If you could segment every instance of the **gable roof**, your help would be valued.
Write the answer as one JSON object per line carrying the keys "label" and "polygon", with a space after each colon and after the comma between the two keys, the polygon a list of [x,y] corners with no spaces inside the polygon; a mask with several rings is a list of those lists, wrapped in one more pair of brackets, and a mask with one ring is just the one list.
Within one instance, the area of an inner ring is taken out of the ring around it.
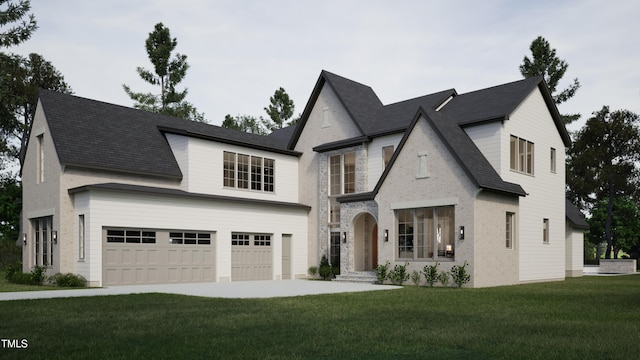
{"label": "gable roof", "polygon": [[[294,149],[314,105],[324,85],[330,86],[360,133],[358,137],[351,140],[345,140],[345,144],[370,140],[375,137],[406,131],[417,108],[421,106],[425,108],[435,108],[448,98],[455,95],[455,90],[451,89],[387,105],[383,105],[371,87],[323,70],[318,79],[303,113],[300,122],[289,143],[289,149]],[[326,144],[326,149],[333,149],[335,144]],[[335,143],[337,144],[343,141],[341,140]]]}
{"label": "gable roof", "polygon": [[60,162],[64,165],[116,171],[177,179],[182,178],[182,174],[164,133],[172,133],[211,140],[291,155],[300,155],[288,150],[281,140],[220,127],[93,100],[46,90],[39,90],[39,99],[49,127]]}
{"label": "gable roof", "polygon": [[586,221],[581,211],[570,201],[566,198],[565,209],[566,215],[566,219],[571,223],[574,228],[581,229],[589,229],[590,227]]}
{"label": "gable roof", "polygon": [[421,107],[415,115],[411,124],[407,130],[384,172],[373,191],[373,197],[377,193],[384,182],[387,175],[419,120],[425,119],[473,183],[478,187],[485,190],[504,193],[512,195],[523,196],[527,195],[523,188],[517,184],[504,181],[462,128],[452,119],[431,109],[425,109]]}
{"label": "gable roof", "polygon": [[539,88],[558,131],[566,147],[571,146],[571,141],[563,121],[547,86],[542,76],[537,76],[513,82],[475,91],[455,96],[446,106],[441,109],[442,113],[450,116],[456,120],[460,126],[467,126],[487,122],[508,120],[510,116],[532,91]]}

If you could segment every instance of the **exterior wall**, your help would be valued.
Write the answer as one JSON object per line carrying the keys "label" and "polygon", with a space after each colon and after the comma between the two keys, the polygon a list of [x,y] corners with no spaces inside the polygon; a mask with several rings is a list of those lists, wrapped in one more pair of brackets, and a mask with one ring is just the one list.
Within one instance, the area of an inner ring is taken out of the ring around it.
{"label": "exterior wall", "polygon": [[[504,124],[500,145],[502,161],[498,171],[504,180],[520,184],[528,195],[520,200],[519,223],[519,248],[520,282],[565,279],[565,168],[564,164],[565,154],[565,147],[546,105],[540,91],[536,88],[519,106]],[[534,142],[534,175],[523,174],[510,169],[510,134]],[[543,221],[546,217],[550,221],[549,242],[543,244]],[[556,173],[550,172],[550,148],[556,148]]]}
{"label": "exterior wall", "polygon": [[375,140],[367,145],[368,161],[368,187],[366,191],[372,191],[376,185],[384,170],[384,162],[382,148],[386,146],[394,146],[394,152],[397,148],[403,136],[402,133],[373,139]]}
{"label": "exterior wall", "polygon": [[[48,216],[52,216],[52,228],[59,232],[61,223],[60,198],[60,183],[59,178],[62,170],[42,108],[38,106],[36,112],[22,171],[23,202],[22,207],[23,214],[22,229],[27,235],[27,241],[26,248],[23,244],[23,271],[28,272],[34,265],[34,247],[33,230],[31,224],[31,219]],[[63,263],[61,267],[61,253],[68,252],[63,243],[59,240],[57,245],[53,245],[53,266],[48,269],[47,273],[51,275],[66,269],[68,264]],[[43,138],[44,162],[44,181],[40,182],[38,171],[38,151],[37,138],[41,134]]]}
{"label": "exterior wall", "polygon": [[[398,260],[397,255],[398,237],[395,210],[427,207],[455,205],[455,229],[465,225],[465,239],[461,241],[456,233],[455,260],[439,259],[441,271],[449,271],[454,264],[463,264],[466,260],[470,266],[466,269],[474,275],[476,264],[474,258],[475,239],[474,200],[478,189],[471,183],[463,170],[425,120],[421,118],[412,131],[375,199],[378,204],[378,238],[383,239],[385,230],[389,230],[389,242],[381,241],[378,251],[378,264],[384,264],[387,260],[393,265],[404,264],[405,260]],[[427,164],[429,176],[424,178],[417,178],[419,162],[417,154],[427,151]],[[425,265],[434,264],[432,260],[409,261],[408,271],[422,270]],[[470,286],[475,286],[476,277],[472,275]]]}
{"label": "exterior wall", "polygon": [[483,191],[477,195],[474,211],[474,230],[473,237],[466,240],[474,242],[474,260],[475,266],[472,277],[474,287],[496,286],[517,284],[519,280],[519,258],[518,254],[519,244],[519,238],[513,239],[513,245],[511,249],[506,248],[506,212],[515,213],[515,225],[517,230],[519,220],[518,197],[502,195]]}
{"label": "exterior wall", "polygon": [[[181,187],[186,192],[219,195],[287,202],[298,202],[298,157],[286,155],[201,139],[184,137],[179,135],[167,134],[168,141],[184,176]],[[273,159],[275,160],[275,176],[274,183],[275,189],[274,193],[269,192],[255,191],[243,189],[225,188],[223,184],[223,154],[226,151]]]}
{"label": "exterior wall", "polygon": [[573,227],[570,222],[566,221],[565,230],[566,228],[566,250],[565,254],[566,268],[566,277],[579,277],[583,275],[584,263],[583,259],[584,249],[584,230]]}
{"label": "exterior wall", "polygon": [[[216,202],[200,199],[193,199],[126,192],[92,190],[75,195],[76,215],[85,214],[86,261],[77,267],[77,272],[84,276],[94,285],[102,285],[102,230],[106,227],[124,227],[166,230],[181,230],[210,231],[216,233],[216,260],[215,267],[216,281],[231,281],[231,232],[241,232],[273,234],[273,279],[279,279],[282,273],[282,234],[292,234],[292,277],[303,277],[307,270],[307,210],[231,202]],[[77,230],[74,243],[78,242]]]}
{"label": "exterior wall", "polygon": [[318,209],[321,205],[320,194],[321,185],[326,188],[326,180],[321,180],[321,171],[326,171],[326,164],[321,164],[322,155],[313,151],[314,146],[359,136],[360,133],[330,86],[324,85],[311,111],[308,119],[296,145],[295,150],[303,154],[298,161],[299,180],[298,184],[299,202],[312,206],[308,221],[309,237],[308,261],[309,265],[318,265],[323,254],[320,246],[328,246],[329,241],[328,234],[321,234],[319,225],[327,222],[328,217]]}
{"label": "exterior wall", "polygon": [[501,151],[501,147],[503,135],[503,127],[501,122],[493,122],[464,128],[464,129],[467,134],[489,162],[500,174],[503,162],[509,163],[509,154],[508,151],[506,159]]}

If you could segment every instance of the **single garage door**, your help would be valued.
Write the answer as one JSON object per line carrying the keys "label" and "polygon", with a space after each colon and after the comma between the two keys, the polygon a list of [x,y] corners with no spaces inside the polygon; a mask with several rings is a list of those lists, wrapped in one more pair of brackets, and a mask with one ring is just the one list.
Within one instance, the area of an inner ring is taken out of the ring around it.
{"label": "single garage door", "polygon": [[179,231],[163,231],[139,229],[128,229],[111,228],[103,230],[103,286],[142,284],[215,281],[214,250],[215,232]]}
{"label": "single garage door", "polygon": [[267,234],[232,233],[232,281],[251,280],[269,280],[273,279],[273,265],[272,236]]}

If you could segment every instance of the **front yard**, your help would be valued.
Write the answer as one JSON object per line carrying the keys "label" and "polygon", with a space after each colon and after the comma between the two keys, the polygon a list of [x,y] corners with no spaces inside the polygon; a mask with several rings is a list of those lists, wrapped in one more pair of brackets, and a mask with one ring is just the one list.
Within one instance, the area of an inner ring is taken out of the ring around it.
{"label": "front yard", "polygon": [[557,282],[482,289],[429,288],[408,286],[401,290],[267,299],[217,299],[155,294],[0,302],[0,339],[26,340],[27,348],[0,348],[0,358],[79,358],[241,358],[270,359],[320,358],[407,359],[423,358],[444,359],[576,359],[595,358],[625,359],[637,357],[640,328],[640,275],[612,277],[586,277]]}

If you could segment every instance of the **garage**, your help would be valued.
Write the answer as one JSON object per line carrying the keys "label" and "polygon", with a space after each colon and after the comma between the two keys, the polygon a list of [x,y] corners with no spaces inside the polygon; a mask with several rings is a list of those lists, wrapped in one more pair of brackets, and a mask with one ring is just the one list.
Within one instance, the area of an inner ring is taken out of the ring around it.
{"label": "garage", "polygon": [[273,266],[272,235],[266,234],[232,233],[232,270],[231,277],[232,281],[255,280],[269,280],[273,279]]}
{"label": "garage", "polygon": [[215,281],[214,258],[215,232],[197,231],[177,231],[119,228],[104,228],[103,233],[103,282],[104,286],[141,284],[195,282]]}

